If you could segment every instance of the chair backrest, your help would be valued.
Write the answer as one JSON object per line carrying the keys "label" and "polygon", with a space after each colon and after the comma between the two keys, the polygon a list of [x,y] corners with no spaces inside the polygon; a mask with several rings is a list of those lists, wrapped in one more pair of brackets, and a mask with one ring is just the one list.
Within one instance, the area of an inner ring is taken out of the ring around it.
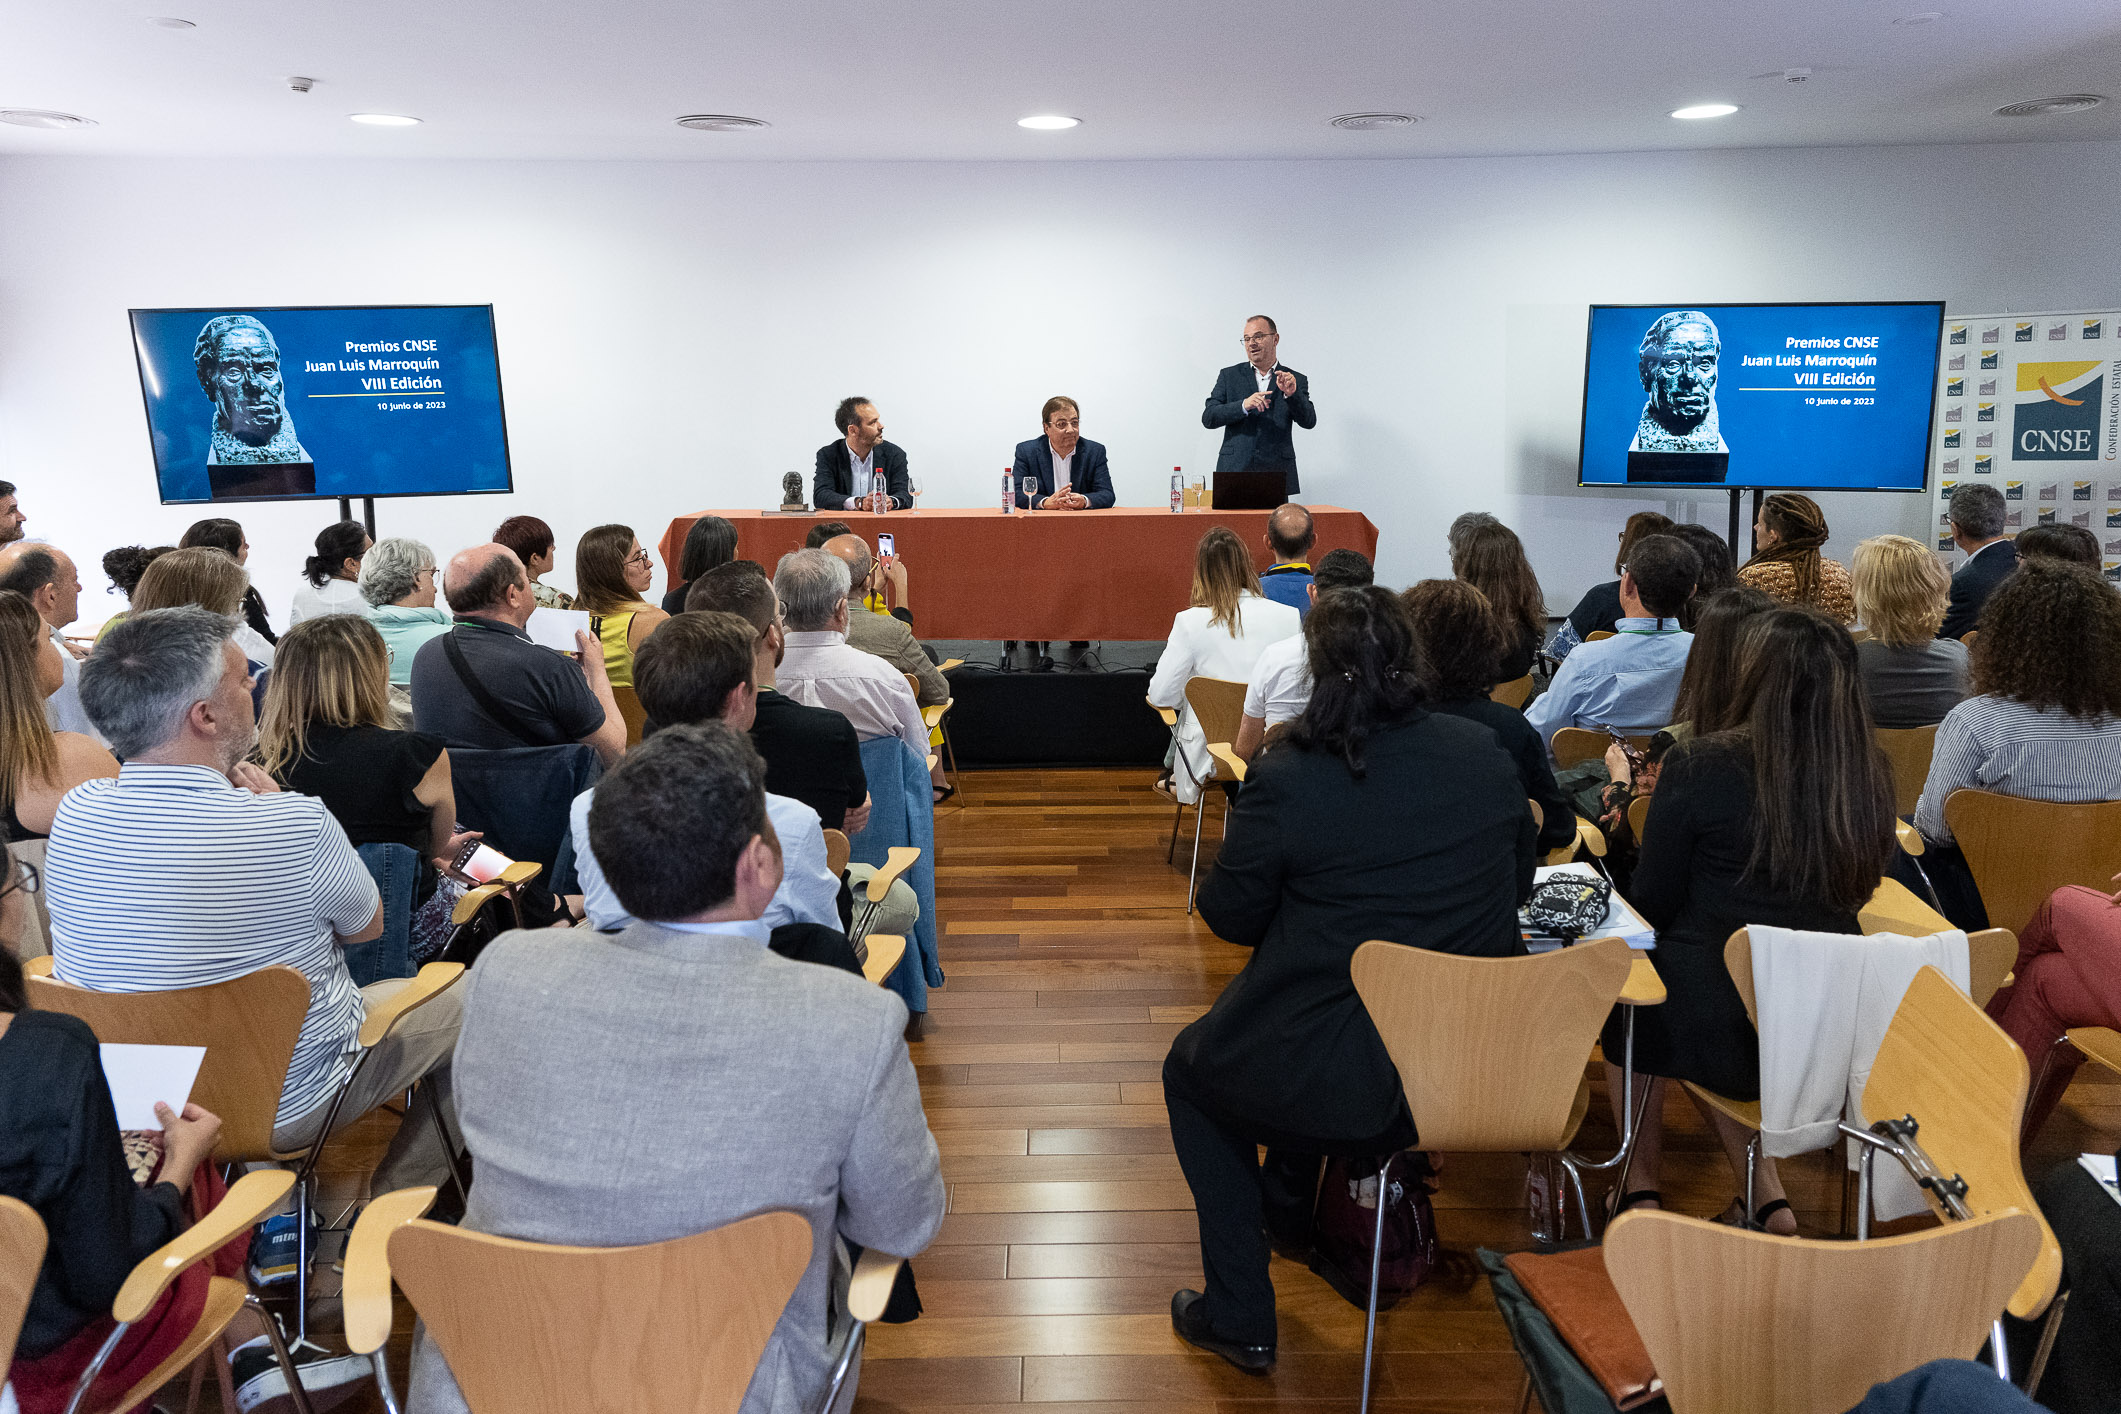
{"label": "chair backrest", "polygon": [[1491,689],[1489,696],[1491,700],[1510,707],[1522,709],[1532,693],[1533,677],[1528,673],[1523,676],[1497,685]]}
{"label": "chair backrest", "polygon": [[[1988,929],[1968,935],[1970,999],[1976,1006],[1985,1006],[2014,966],[2017,953],[2017,939],[2007,929]],[[1757,1004],[1748,931],[1741,928],[1727,940],[1724,953],[1726,968],[1743,1003],[1749,1019],[1758,1025]]]}
{"label": "chair backrest", "polygon": [[2022,933],[2042,902],[2056,889],[2071,884],[2106,889],[2121,857],[2121,801],[2080,804],[2055,803],[1974,790],[1955,790],[1945,801],[1945,820],[1966,858],[1992,924]]}
{"label": "chair backrest", "polygon": [[1875,738],[1890,758],[1895,790],[1895,813],[1904,817],[1916,811],[1929,770],[1938,725],[1932,725],[1907,729],[1875,729]]}
{"label": "chair backrest", "polygon": [[2057,1288],[2062,1266],[2060,1249],[2027,1184],[2020,1160],[2019,1136],[2030,1079],[2027,1060],[2013,1040],[1937,969],[1924,967],[1910,985],[1881,1044],[1863,1093],[1863,1113],[1870,1122],[1912,1114],[1919,1125],[1918,1141],[1943,1173],[1958,1173],[1969,1184],[1965,1202],[1976,1215],[2015,1208],[2035,1216],[2042,1236],[2038,1260],[2030,1262],[2008,1304],[2013,1314],[2029,1320],[2045,1309]]}
{"label": "chair backrest", "polygon": [[637,745],[642,741],[645,712],[634,686],[613,684],[611,687],[616,705],[626,726],[626,741],[628,746]]}
{"label": "chair backrest", "polygon": [[1632,798],[1627,811],[1627,819],[1631,835],[1639,845],[1642,838],[1651,803],[1654,795]]}
{"label": "chair backrest", "polygon": [[[1602,760],[1613,740],[1604,731],[1564,726],[1555,731],[1550,744],[1557,770],[1588,761]],[[1654,734],[1638,734],[1627,737],[1638,749],[1646,750]]]}
{"label": "chair backrest", "polygon": [[1870,1387],[1937,1358],[1972,1358],[2039,1244],[2039,1225],[2024,1212],[1990,1214],[1974,1221],[1861,1243],[1781,1237],[1660,1211],[1637,1210],[1616,1217],[1605,1234],[1604,1251],[1608,1271],[1662,1381],[1674,1414],[1840,1414],[1861,1402]]}
{"label": "chair backrest", "polygon": [[774,1210],[705,1232],[650,1245],[603,1248],[545,1245],[487,1235],[423,1220],[407,1223],[388,1238],[390,1271],[426,1324],[474,1414],[576,1414],[583,1410],[636,1409],[668,1414],[736,1414],[770,1336],[810,1260],[814,1237],[806,1219]]}
{"label": "chair backrest", "polygon": [[46,1229],[37,1213],[22,1201],[0,1195],[0,1381],[4,1381],[40,1270],[47,1243]]}
{"label": "chair backrest", "polygon": [[827,857],[828,870],[836,877],[844,876],[850,859],[851,849],[849,838],[843,831],[827,828],[822,831]]}
{"label": "chair backrest", "polygon": [[1398,1070],[1423,1148],[1467,1152],[1555,1150],[1564,1145],[1590,1050],[1629,976],[1633,954],[1623,939],[1604,938],[1536,956],[1499,958],[1466,957],[1380,941],[1365,942],[1350,963],[1355,986]]}
{"label": "chair backrest", "polygon": [[1616,636],[1613,630],[1594,630],[1585,636],[1584,642],[1594,642],[1612,638]]}
{"label": "chair backrest", "polygon": [[1207,742],[1233,742],[1242,723],[1244,698],[1247,686],[1245,682],[1196,676],[1187,682],[1185,694],[1189,707]]}
{"label": "chair backrest", "polygon": [[459,822],[485,833],[485,842],[512,859],[533,861],[543,866],[549,887],[556,892],[573,892],[571,870],[558,870],[563,841],[569,839],[571,801],[600,777],[602,768],[592,747],[573,742],[562,746],[514,748],[505,750],[451,750],[451,768]]}
{"label": "chair backrest", "polygon": [[223,1119],[214,1157],[221,1162],[270,1160],[275,1154],[270,1137],[297,1038],[312,996],[306,976],[294,967],[276,964],[215,985],[144,993],[91,991],[48,978],[31,978],[26,983],[33,1008],[73,1015],[88,1024],[102,1043],[202,1046],[206,1051],[190,1099]]}

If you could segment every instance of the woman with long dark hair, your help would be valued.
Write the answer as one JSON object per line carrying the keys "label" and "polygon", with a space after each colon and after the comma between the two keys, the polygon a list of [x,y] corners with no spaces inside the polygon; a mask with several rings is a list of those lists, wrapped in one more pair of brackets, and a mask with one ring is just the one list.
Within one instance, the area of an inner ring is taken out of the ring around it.
{"label": "woman with long dark hair", "polygon": [[290,626],[305,619],[333,613],[363,614],[368,606],[357,585],[362,561],[373,541],[359,522],[341,521],[326,527],[315,536],[316,553],[306,558],[303,572],[306,584],[296,590],[289,617]]}
{"label": "woman with long dark hair", "polygon": [[1846,626],[1855,622],[1856,610],[1848,571],[1837,561],[1824,557],[1821,551],[1831,534],[1822,508],[1811,497],[1795,492],[1780,492],[1766,498],[1754,524],[1756,551],[1738,571],[1738,580],[1766,592],[1781,602],[1820,608]]}
{"label": "woman with long dark hair", "polygon": [[1547,613],[1543,592],[1516,533],[1497,523],[1473,525],[1452,542],[1452,572],[1455,579],[1467,583],[1484,595],[1504,636],[1504,650],[1493,670],[1498,682],[1511,682],[1528,675],[1547,630]]}
{"label": "woman with long dark hair", "polygon": [[[1738,928],[1761,925],[1820,932],[1859,933],[1858,910],[1876,889],[1895,848],[1891,766],[1875,740],[1847,630],[1814,609],[1780,608],[1751,616],[1742,630],[1735,695],[1717,730],[1698,735],[1666,756],[1628,897],[1657,933],[1657,968],[1668,989],[1667,1004],[1639,1012],[1634,1053],[1638,1073],[1693,1082],[1735,1100],[1759,1097],[1758,1038],[1724,964],[1724,944]],[[1637,1188],[1620,1198],[1618,1208],[1658,1202],[1662,1082],[1652,1085],[1630,1175]],[[1796,1228],[1772,1161],[1762,1156],[1755,1173],[1756,1212],[1737,1216],[1786,1235]],[[1742,1183],[1752,1132],[1703,1106]],[[1621,1044],[1617,1019],[1608,1027],[1607,1054],[1616,1055]],[[1608,1065],[1609,1081],[1619,1104],[1619,1070]]]}
{"label": "woman with long dark hair", "polygon": [[1634,545],[1646,536],[1669,533],[1675,523],[1661,513],[1645,511],[1630,515],[1618,535],[1618,545],[1614,566],[1615,580],[1595,585],[1587,591],[1548,643],[1545,652],[1558,661],[1565,659],[1572,650],[1595,632],[1614,632],[1623,612],[1619,596],[1620,576],[1624,575],[1628,556]]}
{"label": "woman with long dark hair", "polygon": [[1684,629],[1690,632],[1696,631],[1696,621],[1706,597],[1737,584],[1734,558],[1730,545],[1722,535],[1699,523],[1677,523],[1667,533],[1680,539],[1696,552],[1701,567],[1696,582],[1695,595],[1682,607],[1678,616]]}
{"label": "woman with long dark hair", "polygon": [[593,527],[579,539],[576,564],[577,590],[574,607],[592,614],[592,629],[602,641],[610,683],[615,687],[632,685],[633,651],[671,616],[645,599],[652,583],[653,562],[629,526],[609,524]]}
{"label": "woman with long dark hair", "polygon": [[[186,530],[176,548],[211,548],[221,550],[246,569],[250,546],[240,522],[226,518],[208,518],[195,523]],[[270,625],[264,601],[254,586],[247,586],[242,606],[246,624],[268,650],[277,643],[278,637]],[[269,651],[262,659],[251,644],[245,648],[249,657],[269,662]]]}
{"label": "woman with long dark hair", "polygon": [[674,616],[684,611],[685,597],[692,583],[708,572],[736,559],[737,533],[735,526],[723,517],[703,514],[690,528],[683,543],[677,573],[660,606],[666,614]]}
{"label": "woman with long dark hair", "polygon": [[[1283,741],[1259,755],[1232,808],[1222,852],[1198,896],[1201,915],[1220,937],[1253,952],[1207,1013],[1177,1036],[1163,1067],[1172,1139],[1197,1209],[1206,1291],[1180,1290],[1172,1300],[1172,1322],[1179,1336],[1254,1373],[1272,1367],[1276,1351],[1274,1295],[1268,1272],[1269,1240],[1307,1245],[1321,1154],[1371,1160],[1405,1147],[1414,1137],[1399,1076],[1351,981],[1353,951],[1370,938],[1466,955],[1503,957],[1523,953],[1515,909],[1529,892],[1535,862],[1533,821],[1514,762],[1484,726],[1427,709],[1413,624],[1398,596],[1373,585],[1321,594],[1303,628],[1316,687]],[[1264,1173],[1256,1152],[1260,1143],[1270,1146]]]}

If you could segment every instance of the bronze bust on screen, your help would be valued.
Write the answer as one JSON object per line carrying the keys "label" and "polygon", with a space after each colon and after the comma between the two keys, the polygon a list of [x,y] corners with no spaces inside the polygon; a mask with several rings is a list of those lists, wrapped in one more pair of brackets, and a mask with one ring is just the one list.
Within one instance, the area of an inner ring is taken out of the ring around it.
{"label": "bronze bust on screen", "polygon": [[197,379],[215,409],[207,464],[212,492],[215,498],[315,494],[313,461],[300,442],[287,409],[279,349],[270,331],[253,315],[219,315],[202,327],[193,351]]}
{"label": "bronze bust on screen", "polygon": [[1668,312],[1656,320],[1644,335],[1638,354],[1639,374],[1647,396],[1630,452],[1728,453],[1718,423],[1716,395],[1721,347],[1720,335],[1708,314],[1693,310]]}

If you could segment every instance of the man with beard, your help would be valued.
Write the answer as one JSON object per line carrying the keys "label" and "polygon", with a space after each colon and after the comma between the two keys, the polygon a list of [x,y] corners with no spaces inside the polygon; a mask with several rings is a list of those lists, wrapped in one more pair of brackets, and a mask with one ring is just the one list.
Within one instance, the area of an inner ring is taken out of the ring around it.
{"label": "man with beard", "polygon": [[[1638,372],[1647,397],[1630,450],[1629,474],[1664,474],[1673,479],[1719,479],[1728,464],[1729,449],[1721,436],[1715,398],[1721,349],[1720,334],[1707,313],[1687,310],[1664,313],[1645,333],[1638,352]],[[1691,471],[1666,453],[1705,456]]]}
{"label": "man with beard", "polygon": [[285,405],[285,390],[279,351],[270,331],[252,315],[234,314],[214,317],[201,330],[193,351],[196,377],[216,409],[207,463],[213,497],[253,497],[315,494],[315,470],[310,456],[301,445]]}

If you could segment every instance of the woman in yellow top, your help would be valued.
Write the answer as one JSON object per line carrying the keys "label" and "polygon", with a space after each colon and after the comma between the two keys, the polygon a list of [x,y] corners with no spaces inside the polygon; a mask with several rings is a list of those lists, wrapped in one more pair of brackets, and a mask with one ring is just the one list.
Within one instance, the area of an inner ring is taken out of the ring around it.
{"label": "woman in yellow top", "polygon": [[1737,573],[1738,580],[1783,602],[1817,607],[1845,624],[1854,624],[1856,613],[1849,573],[1839,562],[1823,557],[1820,552],[1830,533],[1822,509],[1811,497],[1787,491],[1766,497],[1754,525],[1756,552]]}
{"label": "woman in yellow top", "polygon": [[629,526],[609,524],[591,528],[579,540],[576,561],[577,591],[574,608],[591,613],[593,626],[604,647],[607,672],[612,686],[632,686],[633,651],[670,616],[646,600],[653,576],[651,559]]}

